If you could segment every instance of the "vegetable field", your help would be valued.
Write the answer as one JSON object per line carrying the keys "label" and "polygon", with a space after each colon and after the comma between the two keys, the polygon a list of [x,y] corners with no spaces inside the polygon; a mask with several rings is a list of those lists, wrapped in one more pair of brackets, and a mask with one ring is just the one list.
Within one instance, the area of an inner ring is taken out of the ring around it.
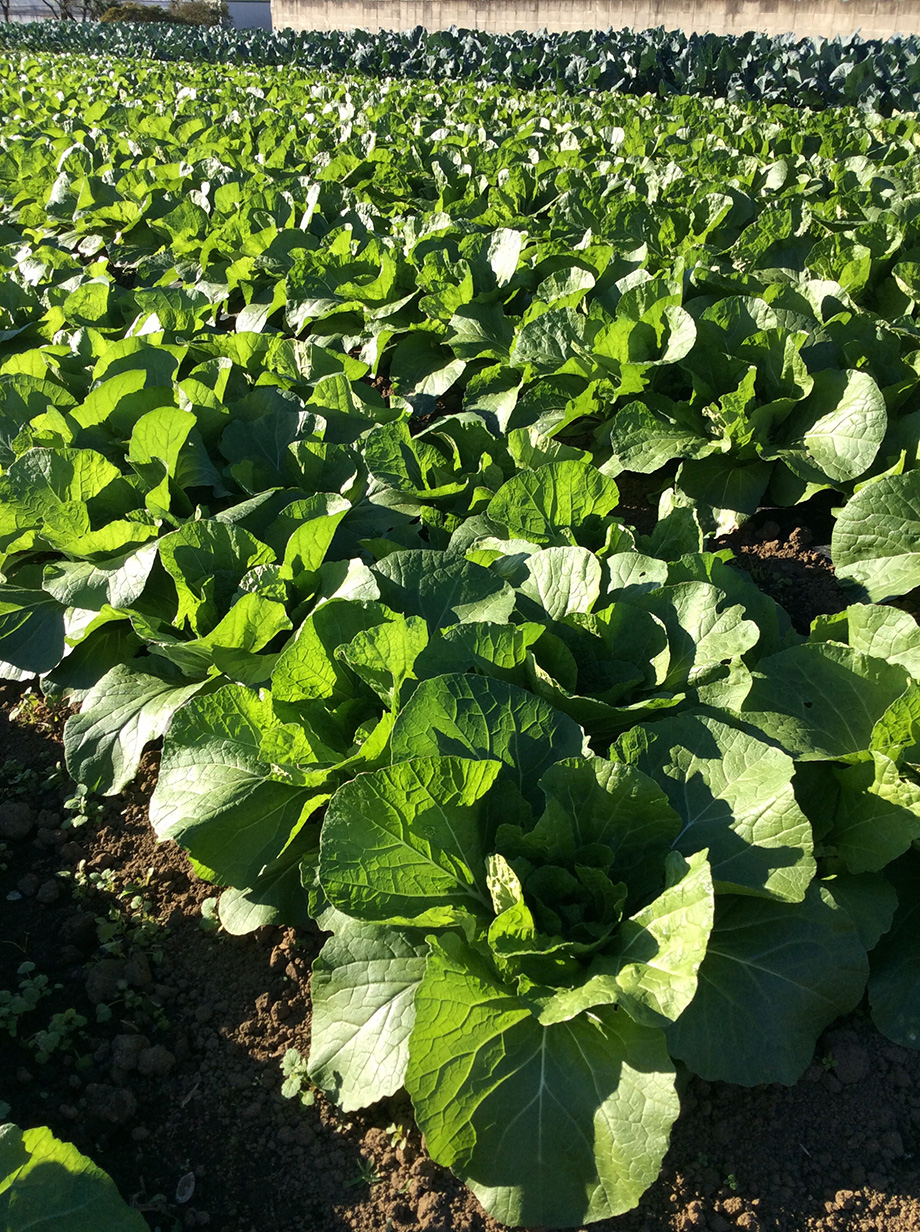
{"label": "vegetable field", "polygon": [[[233,936],[279,927],[330,933],[311,971],[311,1039],[302,1082],[349,1114],[407,1093],[427,1150],[503,1225],[577,1226],[629,1212],[659,1174],[686,1082],[793,1085],[811,1065],[821,1032],[860,1005],[899,1051],[920,1044],[920,606],[920,132],[915,115],[702,97],[530,91],[482,81],[344,77],[302,68],[68,56],[10,47],[0,60],[0,676],[72,709],[62,730],[65,762],[84,815],[130,788],[144,760],[155,836],[179,844],[217,901],[214,923]],[[731,536],[791,510],[823,526],[840,599],[809,617],[732,557]]]}

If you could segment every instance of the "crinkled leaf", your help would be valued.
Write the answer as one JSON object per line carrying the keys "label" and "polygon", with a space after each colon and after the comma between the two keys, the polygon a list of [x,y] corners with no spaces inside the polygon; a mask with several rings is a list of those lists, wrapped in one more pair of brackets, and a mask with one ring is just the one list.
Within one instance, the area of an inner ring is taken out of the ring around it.
{"label": "crinkled leaf", "polygon": [[784,753],[749,734],[708,715],[685,714],[664,719],[621,738],[621,748],[626,758],[657,781],[684,823],[674,847],[686,856],[707,848],[717,889],[800,902],[815,872],[811,826],[796,802],[792,786],[793,760]]}
{"label": "crinkled leaf", "polygon": [[637,1022],[662,1029],[681,1015],[696,993],[698,970],[705,954],[713,922],[714,898],[711,872],[704,852],[695,853],[688,861],[673,851],[666,861],[667,887],[650,903],[620,925],[612,945],[590,964],[586,980],[575,988],[558,992],[545,1006],[540,1015],[541,1024],[564,1021],[583,1010],[602,1004],[617,1004]]}
{"label": "crinkled leaf", "polygon": [[457,936],[446,936],[436,945],[416,997],[416,1012],[406,1082],[421,1131],[434,1160],[452,1168],[471,1188],[488,1212],[506,1224],[578,1225],[630,1210],[658,1173],[678,1106],[673,1070],[660,1032],[640,1025],[609,1007],[543,1028],[529,1008]]}
{"label": "crinkled leaf", "polygon": [[420,757],[363,775],[341,787],[330,802],[323,825],[319,869],[320,880],[329,902],[343,912],[364,921],[428,927],[450,925],[462,913],[487,911],[490,902],[485,883],[485,861],[489,834],[485,799],[501,768],[497,761],[450,757]]}
{"label": "crinkled leaf", "polygon": [[373,567],[373,572],[378,580],[382,600],[399,612],[423,617],[432,629],[467,621],[505,621],[510,614],[515,602],[513,591],[500,577],[458,555],[437,551],[404,551],[391,553]]}
{"label": "crinkled leaf", "polygon": [[497,759],[505,765],[505,774],[527,799],[539,801],[538,779],[551,764],[565,757],[577,756],[582,752],[583,732],[572,720],[529,692],[498,680],[480,676],[446,675],[422,682],[397,717],[392,736],[393,761],[447,754]]}
{"label": "crinkled leaf", "polygon": [[704,1079],[750,1086],[765,1083],[794,1083],[810,1063],[819,1034],[832,1020],[854,1008],[863,994],[868,970],[865,952],[849,913],[836,907],[831,896],[814,884],[800,903],[786,903],[736,895],[719,896],[715,924],[700,972],[697,993],[687,1010],[666,1032],[670,1051]]}
{"label": "crinkled leaf", "polygon": [[799,645],[761,660],[742,710],[744,719],[799,759],[816,760],[840,758],[868,749],[875,724],[907,687],[908,677],[904,668],[863,654],[851,648],[828,642]]}
{"label": "crinkled leaf", "polygon": [[64,744],[67,768],[72,778],[92,791],[107,795],[118,794],[136,774],[142,753],[148,744],[164,735],[175,712],[205,686],[203,680],[180,684],[136,670],[129,664],[117,665],[103,677],[84,699],[80,713],[69,718],[64,728]]}
{"label": "crinkled leaf", "polygon": [[313,965],[311,983],[312,1014],[309,1077],[346,1112],[361,1108],[394,1094],[403,1086],[409,1053],[409,1039],[415,1020],[414,997],[427,963],[428,947],[424,940],[392,928],[377,927],[343,920],[333,937],[328,940]]}

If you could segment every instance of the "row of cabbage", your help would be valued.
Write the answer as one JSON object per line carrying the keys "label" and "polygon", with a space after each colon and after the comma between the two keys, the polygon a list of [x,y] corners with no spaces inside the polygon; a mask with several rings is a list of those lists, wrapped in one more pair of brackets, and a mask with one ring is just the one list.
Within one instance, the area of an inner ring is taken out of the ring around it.
{"label": "row of cabbage", "polygon": [[[407,1088],[430,1150],[506,1223],[576,1224],[628,1210],[657,1174],[678,1109],[675,1067],[738,1083],[791,1082],[808,1066],[819,1031],[868,993],[875,1020],[894,1040],[916,1047],[920,820],[920,649],[914,617],[886,601],[919,584],[915,124],[621,99],[578,102],[467,87],[406,89],[244,71],[86,64],[15,57],[3,63],[0,133],[0,653],[3,674],[81,703],[64,730],[68,770],[86,789],[115,795],[133,778],[145,746],[164,739],[150,820],[223,889],[219,914],[231,932],[315,918],[332,934],[313,970],[312,1079],[349,1110]],[[828,487],[842,494],[832,552],[855,601],[805,634],[709,539],[768,500],[794,502]],[[620,514],[619,476],[639,471],[661,490],[657,525],[640,536]]]}
{"label": "row of cabbage", "polygon": [[659,96],[685,95],[787,104],[794,107],[853,106],[886,114],[917,109],[920,93],[920,43],[914,34],[882,40],[859,37],[797,38],[793,35],[685,33],[664,28],[494,34],[468,29],[389,31],[226,30],[218,27],[189,28],[146,23],[119,25],[49,21],[0,25],[0,49],[244,65],[293,65],[300,69],[391,78],[481,81],[579,94],[595,90]]}

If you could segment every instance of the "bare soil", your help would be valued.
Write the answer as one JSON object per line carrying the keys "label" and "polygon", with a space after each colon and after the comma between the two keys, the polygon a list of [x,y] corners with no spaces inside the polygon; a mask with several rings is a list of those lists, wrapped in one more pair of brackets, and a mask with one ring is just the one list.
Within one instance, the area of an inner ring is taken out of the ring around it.
{"label": "bare soil", "polygon": [[[364,1113],[344,1115],[319,1096],[311,1107],[281,1096],[281,1059],[288,1049],[308,1052],[310,1026],[309,970],[323,938],[315,929],[266,929],[241,939],[213,929],[206,916],[215,888],[197,879],[183,853],[171,843],[156,844],[145,809],[156,774],[156,753],[148,754],[135,785],[80,826],[68,825],[67,785],[46,779],[63,757],[59,736],[66,714],[30,701],[11,719],[23,689],[7,685],[0,690],[0,856],[0,988],[16,989],[23,961],[49,977],[53,991],[21,1018],[15,1041],[0,1028],[0,1098],[20,1126],[48,1124],[112,1174],[124,1195],[162,1232],[201,1227],[231,1232],[500,1232],[460,1183],[428,1159],[405,1102],[389,1101]],[[880,1037],[863,1008],[827,1031],[806,1074],[795,1086],[747,1089],[689,1079],[662,1174],[633,1213],[592,1226],[598,1232],[845,1232],[918,1232],[920,1228],[920,1057]],[[804,629],[815,614],[845,606],[822,546],[820,509],[810,519],[765,511],[724,543]],[[67,1008],[83,1017],[44,1064],[37,1063],[33,1036]]]}

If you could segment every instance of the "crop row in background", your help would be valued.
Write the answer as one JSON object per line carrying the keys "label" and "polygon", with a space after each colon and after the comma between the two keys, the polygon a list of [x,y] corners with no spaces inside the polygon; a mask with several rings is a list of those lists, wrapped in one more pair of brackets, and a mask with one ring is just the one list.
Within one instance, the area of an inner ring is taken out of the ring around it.
{"label": "crop row in background", "polygon": [[[132,779],[145,745],[165,739],[150,820],[223,889],[220,919],[231,932],[315,917],[332,935],[313,971],[312,1080],[349,1110],[408,1088],[431,1155],[463,1177],[489,1211],[505,1222],[573,1225],[630,1209],[657,1174],[677,1110],[676,1061],[709,1080],[792,1083],[809,1063],[819,1031],[868,993],[877,1025],[899,1043],[917,1046],[920,651],[914,617],[891,603],[920,584],[918,136],[915,118],[603,95],[577,99],[478,84],[343,82],[275,69],[52,58],[27,52],[0,60],[0,656],[3,674],[82,704],[64,731],[69,772],[88,790],[116,794]],[[854,603],[805,633],[711,542],[765,504],[792,505],[827,489],[840,496],[831,554]],[[618,478],[639,474],[661,495],[657,525],[641,536],[621,518]]]}
{"label": "crop row in background", "polygon": [[920,39],[915,35],[870,40],[859,37],[797,38],[793,35],[684,33],[678,30],[589,30],[560,33],[518,31],[512,34],[493,34],[467,29],[392,31],[225,30],[218,27],[165,26],[151,23],[112,25],[83,22],[32,22],[0,26],[0,47],[6,49],[136,59],[254,65],[288,65],[324,73],[339,81],[344,73],[366,77],[424,79],[438,82],[470,79],[527,89],[546,88],[570,94],[597,90],[636,95],[694,95],[744,102],[782,103],[797,107],[854,106],[888,115],[917,108],[920,95]]}

